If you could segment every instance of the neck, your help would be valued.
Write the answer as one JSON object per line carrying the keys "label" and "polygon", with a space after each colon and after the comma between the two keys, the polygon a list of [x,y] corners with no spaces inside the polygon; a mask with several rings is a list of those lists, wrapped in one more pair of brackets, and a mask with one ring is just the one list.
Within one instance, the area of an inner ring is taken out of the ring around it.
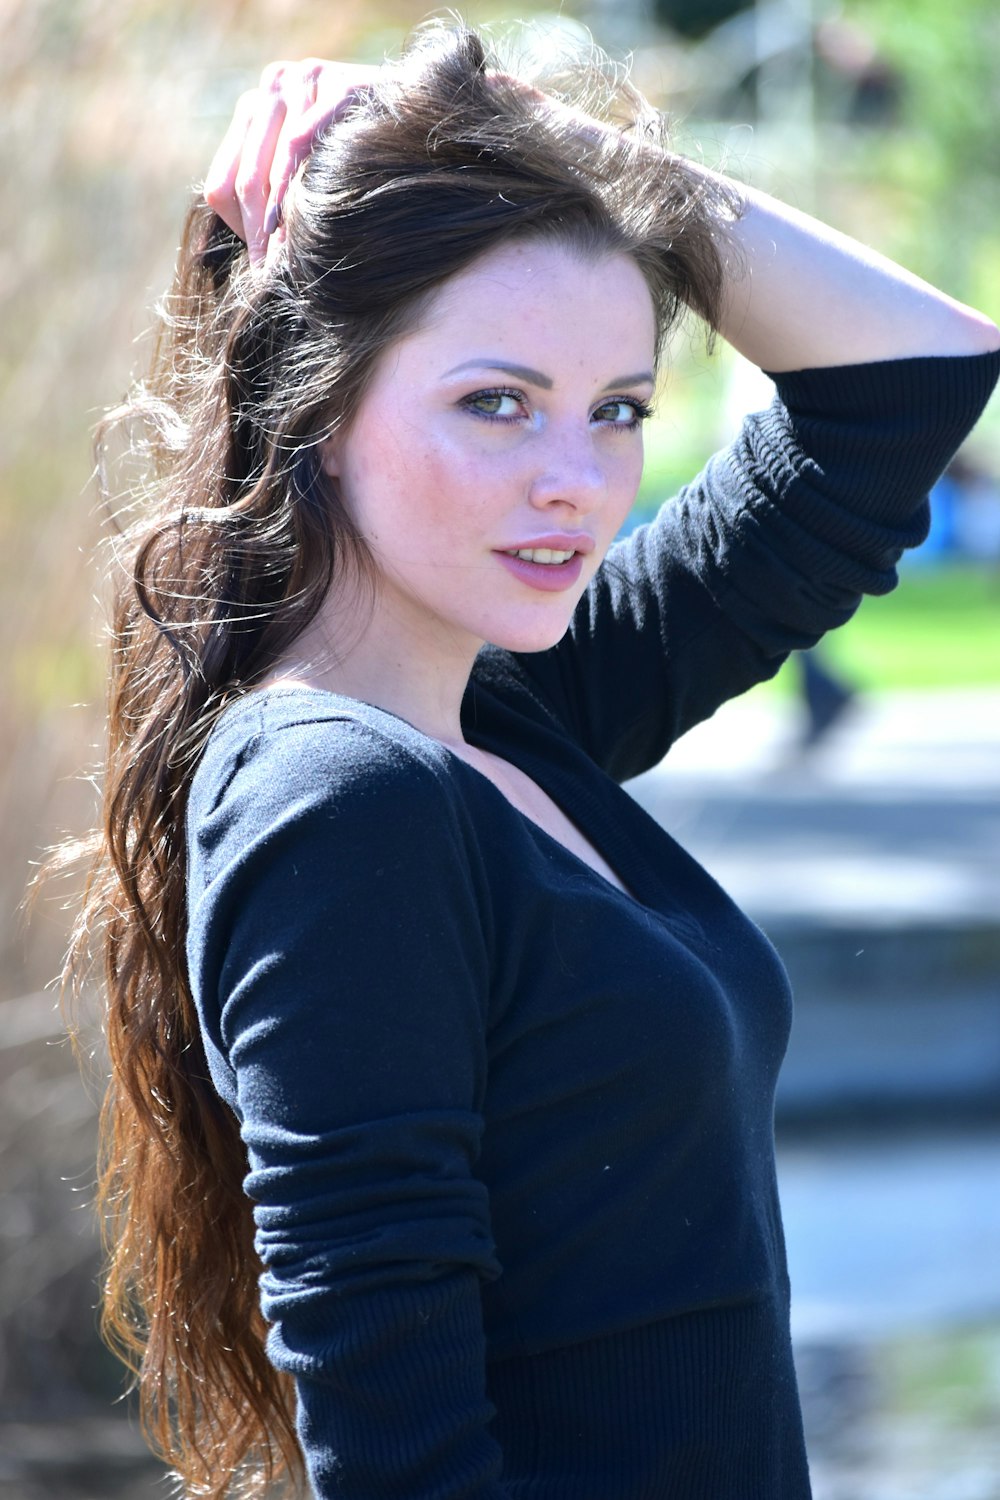
{"label": "neck", "polygon": [[400,620],[377,602],[364,614],[366,606],[334,608],[329,600],[316,618],[275,666],[267,681],[296,683],[354,698],[391,712],[430,737],[450,745],[465,743],[461,725],[461,706],[476,653],[482,643],[452,632],[438,623],[435,629],[413,629],[412,622]]}

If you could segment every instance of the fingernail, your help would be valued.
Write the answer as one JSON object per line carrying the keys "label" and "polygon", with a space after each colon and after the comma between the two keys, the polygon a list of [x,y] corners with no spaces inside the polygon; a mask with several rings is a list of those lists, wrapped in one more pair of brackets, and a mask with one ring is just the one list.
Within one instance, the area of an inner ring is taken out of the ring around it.
{"label": "fingernail", "polygon": [[273,234],[279,223],[279,209],[277,204],[272,204],[269,208],[264,219],[263,230],[264,235],[268,237]]}

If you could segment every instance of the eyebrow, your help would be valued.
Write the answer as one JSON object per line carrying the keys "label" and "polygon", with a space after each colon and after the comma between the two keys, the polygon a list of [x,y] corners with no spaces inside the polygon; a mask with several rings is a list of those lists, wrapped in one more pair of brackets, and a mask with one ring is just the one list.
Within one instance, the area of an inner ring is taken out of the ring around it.
{"label": "eyebrow", "polygon": [[[487,357],[467,361],[445,372],[442,379],[473,369],[486,369],[502,372],[546,390],[552,390],[554,381],[542,372],[520,365]],[[623,387],[643,383],[653,383],[654,379],[652,372],[644,371],[639,373],[618,377],[607,384],[603,389],[604,393]]]}

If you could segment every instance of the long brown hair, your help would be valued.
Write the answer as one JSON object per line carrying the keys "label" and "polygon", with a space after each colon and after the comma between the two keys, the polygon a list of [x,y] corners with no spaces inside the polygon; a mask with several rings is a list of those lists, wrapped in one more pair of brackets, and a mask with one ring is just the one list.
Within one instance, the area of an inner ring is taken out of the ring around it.
{"label": "long brown hair", "polygon": [[[265,1358],[251,1212],[240,1186],[247,1167],[238,1127],[209,1080],[185,969],[185,806],[190,777],[213,724],[226,703],[258,682],[308,624],[345,568],[376,581],[317,459],[320,441],[352,418],[381,353],[417,322],[431,295],[481,254],[518,238],[552,236],[596,255],[616,251],[633,256],[650,286],[662,341],[687,305],[715,326],[723,287],[725,228],[738,203],[674,158],[669,166],[646,148],[648,133],[620,129],[591,140],[489,62],[481,39],[461,27],[420,35],[399,64],[315,148],[287,198],[287,245],[266,273],[251,273],[244,245],[199,201],[189,211],[174,285],[161,309],[159,337],[148,376],[101,428],[102,448],[117,429],[143,471],[115,540],[108,729],[101,828],[68,971],[78,977],[87,951],[103,959],[110,1081],[103,1107],[99,1199],[107,1227],[108,1270],[103,1309],[104,1334],[134,1371],[149,1438],[194,1495],[252,1494],[281,1476],[302,1480],[290,1389]],[[642,103],[620,86],[609,100],[618,117],[637,121]]]}

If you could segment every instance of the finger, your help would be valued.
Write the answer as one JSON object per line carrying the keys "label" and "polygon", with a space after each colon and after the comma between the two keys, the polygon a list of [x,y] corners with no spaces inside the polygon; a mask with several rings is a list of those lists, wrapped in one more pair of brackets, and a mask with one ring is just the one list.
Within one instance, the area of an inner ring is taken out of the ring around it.
{"label": "finger", "polygon": [[[273,232],[278,224],[283,201],[293,178],[312,150],[319,135],[332,123],[337,123],[346,117],[371,88],[366,78],[359,78],[356,67],[349,76],[346,68],[320,63],[303,81],[302,99],[308,100],[300,110],[289,109],[275,153],[270,193],[265,222],[266,232]],[[374,69],[362,69],[367,74]]]}
{"label": "finger", "polygon": [[271,169],[275,149],[287,111],[279,76],[268,90],[258,90],[258,102],[252,113],[236,175],[236,192],[239,203],[252,265],[258,265],[264,261],[267,237],[264,223],[270,191]]}
{"label": "finger", "polygon": [[236,188],[236,178],[256,98],[256,90],[243,94],[237,102],[232,119],[214,156],[205,179],[203,190],[205,201],[241,239],[247,239]]}
{"label": "finger", "polygon": [[274,151],[270,174],[270,186],[264,221],[264,234],[273,235],[279,223],[280,209],[289,185],[299,166],[311,148],[315,127],[312,121],[312,112],[315,105],[320,74],[324,65],[317,60],[308,60],[286,74],[284,93],[286,112]]}
{"label": "finger", "polygon": [[270,266],[280,253],[282,247],[285,243],[287,235],[286,226],[280,221],[280,217],[274,229],[268,236],[264,262],[265,266]]}

